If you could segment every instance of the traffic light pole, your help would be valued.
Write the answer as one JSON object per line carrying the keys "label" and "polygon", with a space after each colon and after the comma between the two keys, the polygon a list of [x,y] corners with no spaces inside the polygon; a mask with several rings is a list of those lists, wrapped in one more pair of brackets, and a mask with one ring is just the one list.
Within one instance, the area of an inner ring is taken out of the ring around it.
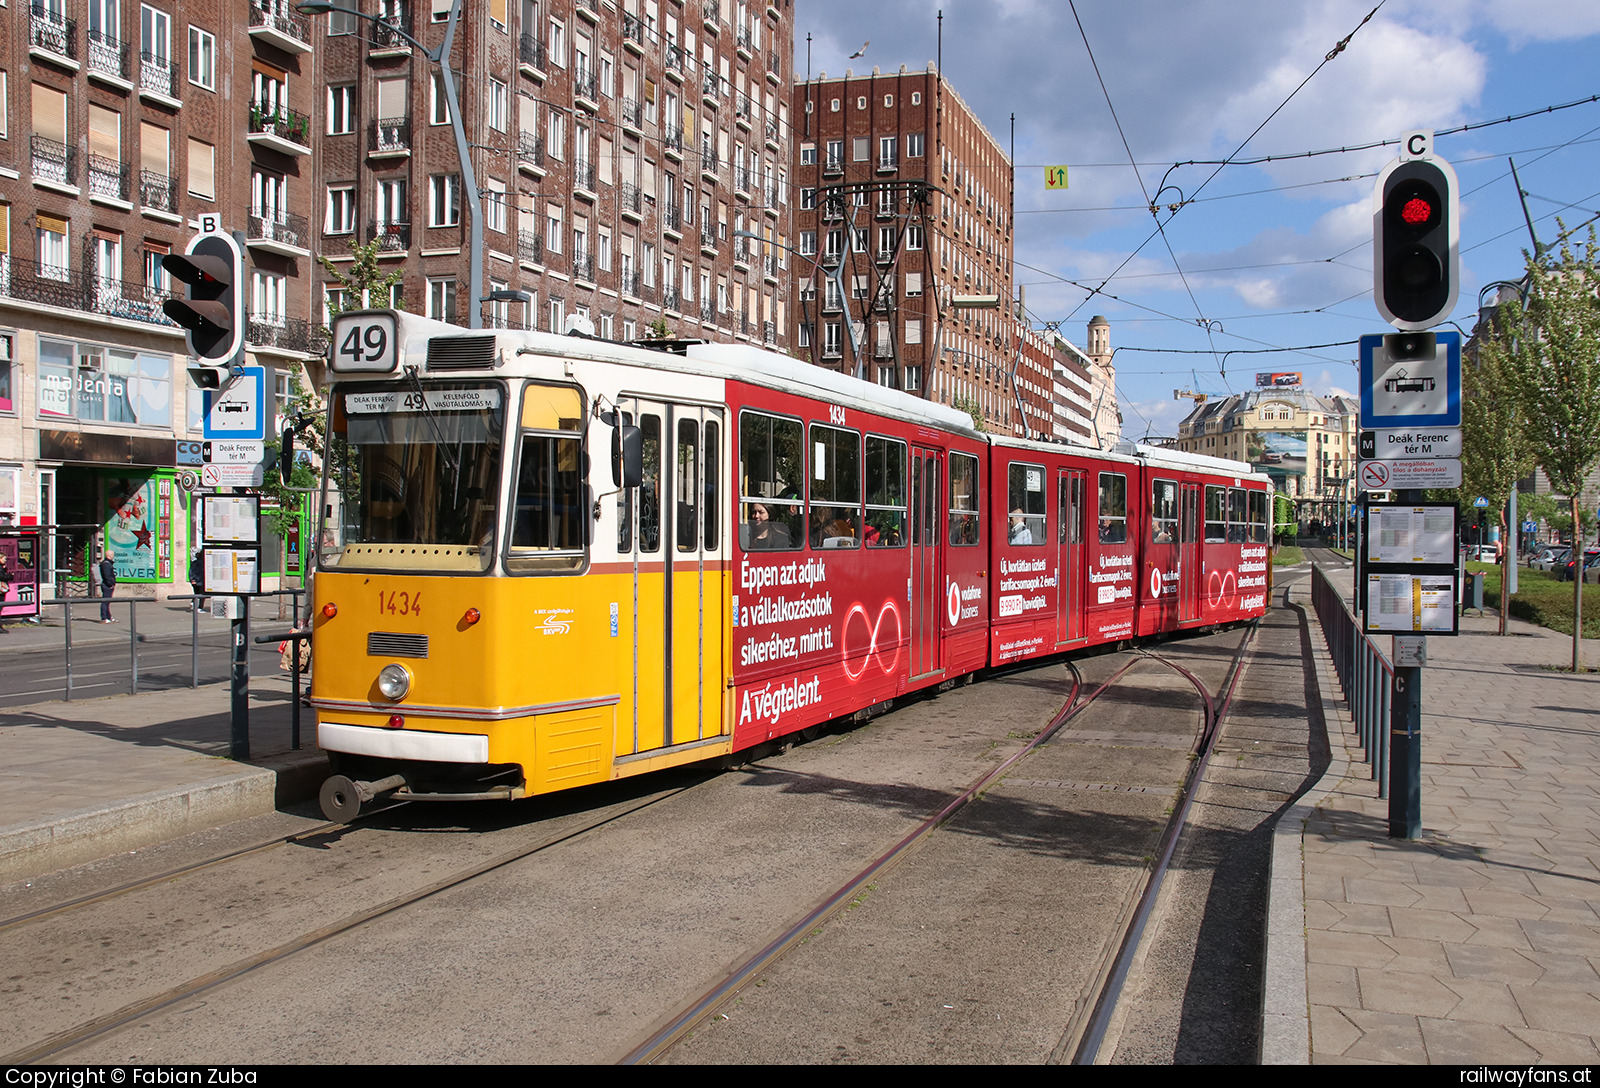
{"label": "traffic light pole", "polygon": [[[1402,664],[1394,664],[1390,722],[1389,801],[1388,834],[1390,838],[1412,840],[1421,835],[1420,801],[1421,787],[1420,775],[1421,755],[1420,719],[1421,715],[1422,667]],[[1400,490],[1396,496],[1401,503],[1419,503],[1425,500],[1422,490]]]}

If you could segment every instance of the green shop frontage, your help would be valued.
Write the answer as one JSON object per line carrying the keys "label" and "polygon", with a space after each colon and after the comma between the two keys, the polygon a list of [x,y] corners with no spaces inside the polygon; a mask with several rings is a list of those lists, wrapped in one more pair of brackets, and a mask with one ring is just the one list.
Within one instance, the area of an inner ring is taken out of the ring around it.
{"label": "green shop frontage", "polygon": [[[41,527],[45,569],[52,572],[55,595],[90,596],[95,564],[106,551],[113,556],[119,593],[160,598],[190,594],[190,562],[203,537],[200,467],[179,464],[179,446],[198,447],[201,443],[151,437],[40,430],[40,466],[53,463],[55,510],[47,513],[49,524]],[[261,569],[263,590],[304,584],[305,551],[299,542],[311,539],[308,523],[312,497],[303,495],[290,517],[276,517],[279,508],[263,496],[261,526]]]}

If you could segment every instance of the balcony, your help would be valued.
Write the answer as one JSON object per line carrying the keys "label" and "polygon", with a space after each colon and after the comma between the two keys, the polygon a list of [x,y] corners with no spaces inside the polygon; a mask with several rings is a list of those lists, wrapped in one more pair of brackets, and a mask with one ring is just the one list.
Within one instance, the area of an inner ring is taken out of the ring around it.
{"label": "balcony", "polygon": [[129,200],[129,189],[130,171],[128,164],[91,153],[88,157],[88,193],[91,201],[121,206],[125,210],[132,209]]}
{"label": "balcony", "polygon": [[700,233],[700,242],[702,251],[705,255],[715,257],[718,243],[718,234],[715,224],[703,221]]}
{"label": "balcony", "polygon": [[246,244],[252,248],[294,257],[308,257],[311,251],[306,247],[310,237],[309,226],[306,217],[289,213],[280,209],[255,207],[251,209],[247,221]]}
{"label": "balcony", "polygon": [[180,109],[183,104],[176,94],[180,84],[177,64],[164,55],[147,52],[140,52],[139,93],[141,98],[174,110]]}
{"label": "balcony", "polygon": [[736,194],[748,199],[748,195],[753,189],[753,173],[748,167],[742,167],[735,171],[735,188]]}
{"label": "balcony", "polygon": [[770,281],[776,282],[777,276],[777,259],[776,255],[770,253],[763,256],[763,274],[765,278]]}
{"label": "balcony", "polygon": [[265,107],[253,100],[249,110],[247,139],[250,143],[267,147],[289,156],[304,156],[310,154],[309,138],[310,120],[307,116],[282,106]]}
{"label": "balcony", "polygon": [[34,182],[50,188],[69,190],[72,195],[77,195],[77,180],[76,176],[77,156],[76,149],[37,134],[30,136],[31,169]]}
{"label": "balcony", "polygon": [[138,199],[144,210],[161,218],[177,218],[177,191],[176,180],[166,175],[150,169],[140,169],[138,183]]}
{"label": "balcony", "polygon": [[681,125],[675,126],[669,123],[664,122],[662,126],[662,147],[666,156],[680,162],[683,157],[683,148],[684,132]]}
{"label": "balcony", "polygon": [[632,298],[637,298],[638,285],[638,273],[634,271],[628,271],[623,273],[620,279],[620,292],[623,297]]}
{"label": "balcony", "polygon": [[662,296],[662,304],[664,309],[675,312],[680,311],[680,297],[677,287],[669,286],[663,289]]}
{"label": "balcony", "polygon": [[710,143],[706,142],[702,144],[700,152],[700,171],[704,180],[714,183],[718,181],[717,172],[721,166],[716,150]]}
{"label": "balcony", "polygon": [[574,197],[592,202],[597,199],[597,167],[593,163],[581,159],[574,161],[572,176],[572,182],[574,189]]}
{"label": "balcony", "polygon": [[594,257],[590,254],[581,252],[574,255],[572,259],[571,271],[574,279],[579,281],[594,283]]}
{"label": "balcony", "polygon": [[575,70],[573,78],[573,93],[575,105],[592,113],[598,112],[597,77],[593,71],[582,68]]}
{"label": "balcony", "polygon": [[736,268],[748,268],[751,252],[750,240],[742,237],[735,238],[733,259]]}
{"label": "balcony", "polygon": [[642,19],[636,15],[623,13],[623,47],[637,55],[644,55],[644,28]]}
{"label": "balcony", "polygon": [[747,131],[751,130],[752,104],[749,94],[741,93],[736,97],[735,114],[735,121],[741,129]]}
{"label": "balcony", "polygon": [[898,155],[888,155],[886,156],[880,156],[877,166],[877,172],[881,174],[892,173],[898,170]]}
{"label": "balcony", "polygon": [[380,16],[378,20],[371,23],[371,43],[368,53],[368,60],[407,56],[412,53],[411,45],[405,36],[411,33],[411,26],[408,14],[404,12],[397,12],[389,15]]}
{"label": "balcony", "polygon": [[128,44],[104,33],[91,31],[88,37],[87,73],[90,78],[110,85],[123,92],[131,91],[133,85],[129,78],[129,60],[130,48]]}
{"label": "balcony", "polygon": [[642,199],[639,187],[631,183],[624,183],[619,187],[618,204],[619,211],[623,217],[637,223],[642,222]]}
{"label": "balcony", "polygon": [[597,24],[599,20],[599,5],[598,0],[575,0],[574,8],[578,14],[589,22]]}
{"label": "balcony", "polygon": [[844,162],[842,157],[828,156],[825,161],[823,169],[824,176],[835,176],[842,175],[844,171]]}
{"label": "balcony", "polygon": [[776,324],[772,321],[763,321],[763,341],[768,344],[775,344],[776,336]]}
{"label": "balcony", "polygon": [[713,70],[707,70],[703,75],[701,83],[703,96],[714,105],[717,94],[719,83],[717,73]]}
{"label": "balcony", "polygon": [[780,60],[778,53],[774,51],[768,54],[766,73],[766,78],[775,85],[780,84],[782,78]]}
{"label": "balcony", "polygon": [[410,156],[412,144],[412,125],[409,117],[380,118],[369,125],[369,158],[404,158]]}
{"label": "balcony", "polygon": [[162,312],[162,303],[172,296],[168,292],[143,284],[102,277],[81,270],[30,261],[18,260],[0,253],[0,295],[31,305],[48,306],[174,328],[175,324]]}
{"label": "balcony", "polygon": [[714,324],[716,319],[716,313],[714,305],[710,300],[702,302],[700,309],[700,318],[703,323],[708,324]]}
{"label": "balcony", "polygon": [[541,236],[535,231],[519,230],[517,234],[518,254],[519,261],[526,265],[536,265],[542,263],[543,257]]}
{"label": "balcony", "polygon": [[630,98],[622,98],[619,104],[619,119],[624,131],[636,137],[642,135],[643,110],[642,103]]}
{"label": "balcony", "polygon": [[76,21],[65,19],[61,14],[48,11],[36,3],[30,12],[29,29],[29,50],[31,55],[75,72],[79,69]]}
{"label": "balcony", "polygon": [[664,66],[663,70],[667,78],[681,84],[685,80],[686,54],[681,47],[670,44],[665,47],[663,60]]}
{"label": "balcony", "polygon": [[249,16],[249,33],[251,37],[265,41],[287,52],[294,53],[307,53],[311,51],[309,21],[293,12],[286,0],[252,0]]}
{"label": "balcony", "polygon": [[245,341],[260,349],[308,355],[321,355],[327,348],[326,330],[320,325],[305,320],[285,317],[281,315],[255,315],[246,320]]}
{"label": "balcony", "polygon": [[719,11],[720,5],[718,0],[702,0],[702,8],[703,24],[706,30],[715,33],[720,29],[720,15]]}
{"label": "balcony", "polygon": [[751,59],[753,51],[753,38],[748,28],[741,27],[736,30],[736,48],[743,59],[747,61]]}
{"label": "balcony", "polygon": [[410,222],[385,221],[376,221],[368,224],[368,243],[377,243],[377,252],[380,257],[384,255],[403,255],[408,252],[411,244],[411,226]]}
{"label": "balcony", "polygon": [[539,81],[544,80],[547,67],[545,43],[536,35],[524,33],[519,40],[519,66],[523,73]]}
{"label": "balcony", "polygon": [[768,148],[775,151],[779,149],[780,143],[779,137],[780,131],[777,122],[773,121],[769,121],[765,123],[765,142]]}
{"label": "balcony", "polygon": [[516,151],[517,168],[521,172],[542,179],[545,174],[545,153],[543,137],[529,132],[519,133]]}
{"label": "balcony", "polygon": [[676,240],[681,240],[682,226],[682,216],[678,206],[669,202],[661,205],[661,221],[663,231],[672,234]]}

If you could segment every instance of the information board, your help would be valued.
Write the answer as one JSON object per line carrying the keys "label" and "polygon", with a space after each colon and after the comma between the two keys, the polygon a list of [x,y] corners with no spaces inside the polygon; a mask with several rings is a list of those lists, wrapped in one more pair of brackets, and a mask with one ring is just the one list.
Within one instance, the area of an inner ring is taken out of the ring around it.
{"label": "information board", "polygon": [[1367,544],[1367,560],[1374,564],[1453,564],[1456,558],[1457,508],[1447,504],[1417,505],[1395,505],[1373,504],[1371,508]]}
{"label": "information board", "polygon": [[1369,573],[1366,578],[1366,606],[1364,624],[1366,632],[1387,632],[1455,634],[1457,630],[1455,578],[1451,574]]}
{"label": "information board", "polygon": [[259,496],[208,495],[203,497],[203,539],[206,544],[259,543]]}
{"label": "information board", "polygon": [[204,552],[203,570],[204,574],[204,591],[208,593],[259,593],[259,581],[260,553],[258,548],[207,547]]}

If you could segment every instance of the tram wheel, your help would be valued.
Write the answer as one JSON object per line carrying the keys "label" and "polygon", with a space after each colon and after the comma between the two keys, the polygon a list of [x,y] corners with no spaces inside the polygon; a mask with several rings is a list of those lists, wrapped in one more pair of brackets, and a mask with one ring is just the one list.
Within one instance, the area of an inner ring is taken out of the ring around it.
{"label": "tram wheel", "polygon": [[821,731],[821,727],[816,725],[805,728],[799,731],[798,735],[802,742],[810,742],[820,735]]}
{"label": "tram wheel", "polygon": [[334,775],[325,780],[320,789],[319,798],[320,806],[325,817],[331,821],[350,824],[359,814],[361,809],[361,800],[355,783],[343,775]]}

